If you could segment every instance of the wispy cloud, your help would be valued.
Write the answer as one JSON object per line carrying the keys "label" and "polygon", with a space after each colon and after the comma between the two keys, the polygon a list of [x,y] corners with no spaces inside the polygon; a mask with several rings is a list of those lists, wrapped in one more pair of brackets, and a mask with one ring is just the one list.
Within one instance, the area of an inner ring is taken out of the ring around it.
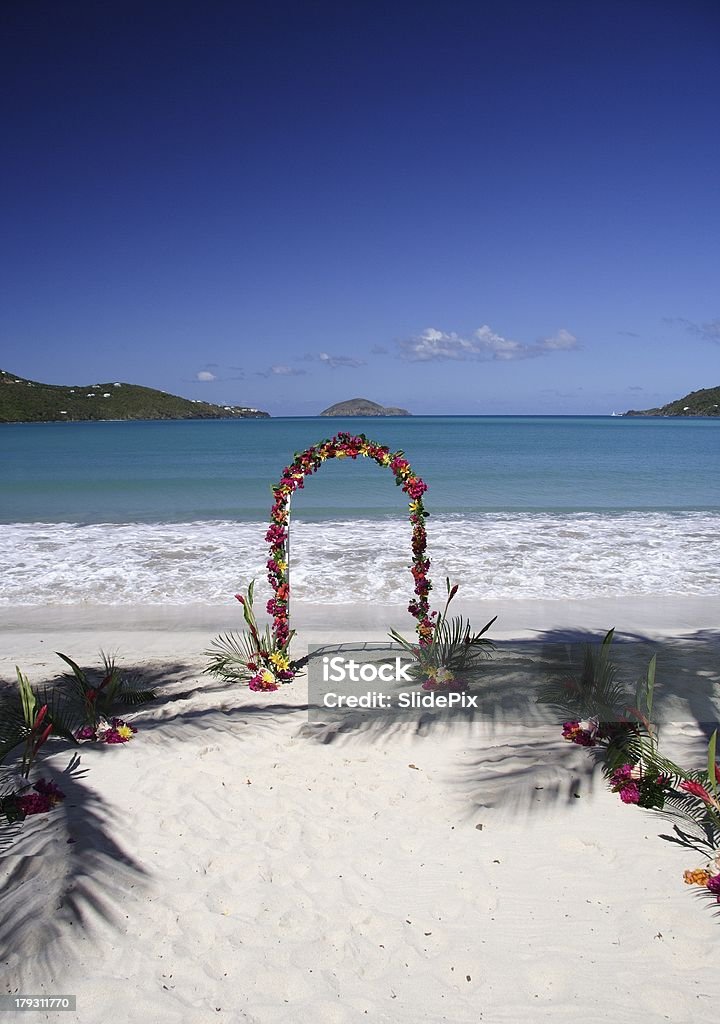
{"label": "wispy cloud", "polygon": [[691,332],[706,340],[720,344],[720,319],[716,319],[700,323],[695,323],[688,321],[684,321]]}
{"label": "wispy cloud", "polygon": [[286,377],[304,375],[307,373],[304,369],[292,367],[286,364],[277,364],[270,367],[265,371],[258,371],[256,375],[267,378],[274,376],[281,376]]}
{"label": "wispy cloud", "polygon": [[215,381],[219,378],[212,372],[208,370],[204,370],[197,372],[195,380],[201,382],[210,382]]}
{"label": "wispy cloud", "polygon": [[720,319],[714,319],[710,321],[700,322],[693,321],[685,318],[675,317],[676,318],[665,317],[662,321],[669,324],[681,324],[691,333],[704,339],[720,345]]}
{"label": "wispy cloud", "polygon": [[641,336],[640,334],[632,331],[625,330],[617,331],[618,335],[634,338],[640,338]]}
{"label": "wispy cloud", "polygon": [[563,328],[550,337],[542,338],[532,344],[518,342],[498,334],[487,325],[483,325],[466,338],[452,332],[445,332],[432,328],[425,329],[419,336],[399,342],[400,358],[413,362],[447,360],[511,361],[538,357],[553,352],[574,350],[579,347],[575,336]]}
{"label": "wispy cloud", "polygon": [[341,355],[333,355],[326,352],[322,352],[315,354],[308,354],[304,357],[306,361],[318,361],[327,367],[333,369],[341,367],[348,367],[353,368],[365,365],[365,361],[351,356]]}
{"label": "wispy cloud", "polygon": [[383,345],[378,344],[374,344],[370,350],[371,354],[376,355],[384,355],[388,354],[388,349]]}

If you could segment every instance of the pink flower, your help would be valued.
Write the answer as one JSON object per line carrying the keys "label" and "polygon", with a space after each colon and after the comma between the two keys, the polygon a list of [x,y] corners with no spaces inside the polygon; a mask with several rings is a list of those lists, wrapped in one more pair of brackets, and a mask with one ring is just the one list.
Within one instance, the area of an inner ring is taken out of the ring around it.
{"label": "pink flower", "polygon": [[103,741],[108,744],[119,744],[127,742],[127,739],[121,736],[117,730],[109,729],[104,734]]}
{"label": "pink flower", "polygon": [[110,744],[119,744],[128,742],[137,731],[137,729],[119,718],[113,717],[110,722],[110,727],[103,733],[102,738],[103,742]]}
{"label": "pink flower", "polygon": [[279,689],[277,682],[267,680],[260,674],[258,674],[249,681],[249,689],[256,692],[272,692]]}
{"label": "pink flower", "polygon": [[65,799],[65,795],[54,782],[50,781],[49,782],[44,779],[40,779],[33,787],[37,792],[48,797],[54,801],[59,802]]}
{"label": "pink flower", "polygon": [[631,780],[633,776],[634,766],[631,764],[625,764],[615,770],[610,780],[611,785],[616,786],[620,786]]}
{"label": "pink flower", "polygon": [[718,896],[718,902],[720,902],[720,873],[708,879],[706,883],[706,887],[713,893]]}
{"label": "pink flower", "polygon": [[44,813],[48,812],[53,807],[48,797],[37,793],[29,793],[19,798],[17,802],[20,810],[25,816]]}
{"label": "pink flower", "polygon": [[590,747],[595,745],[594,733],[590,730],[582,727],[580,721],[568,721],[563,724],[562,734],[565,739],[578,745],[586,746]]}
{"label": "pink flower", "polygon": [[76,730],[75,735],[76,740],[97,740],[97,735],[96,730],[90,725],[85,725]]}
{"label": "pink flower", "polygon": [[621,801],[627,804],[638,804],[640,799],[640,794],[638,786],[636,782],[631,782],[619,789]]}
{"label": "pink flower", "polygon": [[52,782],[47,782],[43,778],[33,786],[34,792],[24,794],[18,798],[17,805],[23,815],[28,816],[35,814],[46,813],[59,803],[65,799],[65,794]]}

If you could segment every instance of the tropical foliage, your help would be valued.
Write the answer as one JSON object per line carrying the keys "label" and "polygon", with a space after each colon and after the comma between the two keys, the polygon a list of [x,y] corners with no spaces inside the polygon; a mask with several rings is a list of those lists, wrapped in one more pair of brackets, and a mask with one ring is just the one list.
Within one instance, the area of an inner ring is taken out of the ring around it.
{"label": "tropical foliage", "polygon": [[101,672],[92,677],[65,654],[55,652],[73,670],[63,678],[62,690],[67,706],[78,720],[74,732],[75,738],[84,740],[102,738],[107,742],[119,742],[116,738],[106,739],[105,734],[114,730],[123,729],[122,735],[129,739],[132,733],[127,733],[129,726],[114,714],[119,710],[140,705],[156,699],[156,692],[152,689],[146,689],[138,677],[125,675],[118,668],[113,658],[101,653],[103,668]]}
{"label": "tropical foliage", "polygon": [[124,744],[136,733],[137,729],[112,713],[115,709],[142,704],[156,697],[153,690],[141,688],[139,680],[121,674],[113,660],[103,655],[103,670],[95,681],[65,654],[59,655],[73,670],[58,686],[33,688],[25,675],[16,668],[17,687],[0,695],[0,821],[10,826],[31,815],[47,813],[64,800],[64,794],[54,782],[41,778],[31,784],[30,775],[51,737],[61,738],[75,745],[81,740],[96,740],[109,744]]}
{"label": "tropical foliage", "polygon": [[458,591],[458,584],[451,586],[449,577],[446,581],[447,597],[443,612],[431,614],[433,625],[429,643],[416,643],[408,640],[395,630],[391,630],[389,635],[393,641],[401,645],[414,661],[409,673],[427,690],[464,690],[472,682],[481,665],[490,655],[495,646],[492,641],[484,636],[498,617],[493,618],[478,632],[473,631],[470,622],[459,616],[448,617],[449,606]]}
{"label": "tropical foliage", "polygon": [[655,681],[656,659],[652,657],[645,676],[632,691],[618,680],[616,668],[609,656],[614,630],[609,630],[599,648],[586,647],[581,671],[578,676],[551,682],[541,689],[538,700],[554,707],[564,719],[561,732],[565,740],[593,750],[600,760],[611,791],[618,794],[622,802],[653,810],[669,818],[673,824],[675,841],[705,857],[705,866],[684,871],[686,884],[700,885],[705,893],[720,904],[720,767],[716,760],[717,729],[709,740],[706,768],[687,770],[660,753],[657,727],[653,724],[653,698]]}

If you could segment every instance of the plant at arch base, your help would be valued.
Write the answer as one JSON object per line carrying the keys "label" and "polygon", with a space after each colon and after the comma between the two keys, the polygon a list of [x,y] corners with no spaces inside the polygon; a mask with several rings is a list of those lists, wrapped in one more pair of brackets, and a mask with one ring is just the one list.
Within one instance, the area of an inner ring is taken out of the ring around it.
{"label": "plant at arch base", "polygon": [[427,690],[466,690],[482,663],[488,659],[495,648],[494,643],[484,635],[496,620],[497,615],[478,632],[473,632],[469,621],[459,616],[448,618],[448,608],[458,590],[459,584],[450,585],[450,579],[446,578],[447,597],[444,609],[439,615],[434,611],[431,616],[433,621],[432,634],[429,643],[413,643],[394,630],[389,633],[391,639],[402,646],[413,659],[414,663],[409,670],[411,676]]}
{"label": "plant at arch base", "polygon": [[211,659],[206,671],[210,674],[248,684],[250,690],[260,692],[274,692],[281,684],[292,682],[302,663],[289,660],[287,649],[295,631],[288,631],[285,643],[281,645],[268,625],[260,632],[253,607],[254,579],[249,586],[247,595],[235,594],[236,599],[242,604],[244,619],[248,628],[240,634],[224,634],[216,638],[206,653]]}
{"label": "plant at arch base", "polygon": [[370,440],[363,434],[356,435],[341,431],[333,437],[319,442],[302,452],[296,453],[291,464],[284,468],[279,482],[272,489],[274,499],[271,511],[271,522],[265,537],[269,546],[268,579],[274,594],[267,604],[267,612],[272,618],[272,626],[260,631],[253,608],[254,580],[246,595],[235,595],[242,605],[247,629],[241,634],[224,634],[216,638],[206,653],[211,660],[206,672],[220,677],[247,683],[252,690],[271,692],[293,679],[306,660],[291,661],[288,652],[293,633],[289,626],[289,539],[290,505],[293,492],[304,487],[305,478],[314,474],[327,459],[367,457],[392,472],[396,483],[409,498],[408,513],[412,529],[412,561],[413,595],[407,608],[417,622],[418,647],[431,647],[436,631],[436,623],[429,609],[429,594],[432,588],[428,573],[430,563],[426,553],[427,540],[425,522],[428,514],[422,501],[428,485],[414,473],[402,450],[391,452],[389,448]]}

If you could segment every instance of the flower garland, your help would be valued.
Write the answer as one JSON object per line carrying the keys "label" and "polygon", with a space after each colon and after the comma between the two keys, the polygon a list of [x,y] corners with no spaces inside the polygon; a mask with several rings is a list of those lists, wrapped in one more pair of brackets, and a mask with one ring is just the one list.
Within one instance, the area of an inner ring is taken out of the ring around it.
{"label": "flower garland", "polygon": [[289,620],[288,535],[291,497],[296,490],[304,488],[304,479],[313,474],[328,459],[367,457],[392,471],[397,485],[409,496],[409,516],[412,527],[412,561],[411,572],[414,579],[414,595],[407,608],[417,621],[417,631],[420,644],[426,647],[432,640],[434,613],[430,614],[428,594],[433,587],[427,576],[430,564],[426,554],[426,538],[425,520],[428,515],[421,500],[428,487],[412,470],[402,451],[392,452],[387,447],[367,439],[364,434],[354,435],[340,431],[336,436],[319,442],[295,456],[293,462],[284,469],[279,483],[273,489],[274,500],[271,511],[271,523],[265,538],[270,546],[270,556],[267,562],[268,578],[275,594],[267,604],[268,614],[272,616],[272,634],[278,655],[285,656],[290,638]]}
{"label": "flower garland", "polygon": [[397,485],[409,496],[409,516],[412,527],[412,571],[414,594],[407,608],[417,621],[418,651],[431,649],[439,620],[436,613],[429,610],[429,595],[432,585],[428,577],[429,563],[426,553],[426,512],[422,499],[428,487],[412,470],[402,451],[391,452],[389,448],[367,439],[364,434],[354,435],[340,431],[336,436],[319,442],[302,452],[296,453],[292,463],[284,468],[280,481],[272,488],[273,500],[270,525],[265,538],[270,547],[267,569],[273,596],[267,603],[266,609],[273,622],[260,631],[253,608],[254,580],[245,594],[235,594],[242,607],[247,629],[240,634],[226,634],[216,637],[207,653],[212,662],[206,671],[212,674],[246,683],[252,691],[271,692],[292,681],[306,659],[292,662],[288,652],[293,633],[289,624],[289,527],[291,498],[295,491],[304,487],[305,478],[313,474],[327,459],[367,457],[392,471]]}

